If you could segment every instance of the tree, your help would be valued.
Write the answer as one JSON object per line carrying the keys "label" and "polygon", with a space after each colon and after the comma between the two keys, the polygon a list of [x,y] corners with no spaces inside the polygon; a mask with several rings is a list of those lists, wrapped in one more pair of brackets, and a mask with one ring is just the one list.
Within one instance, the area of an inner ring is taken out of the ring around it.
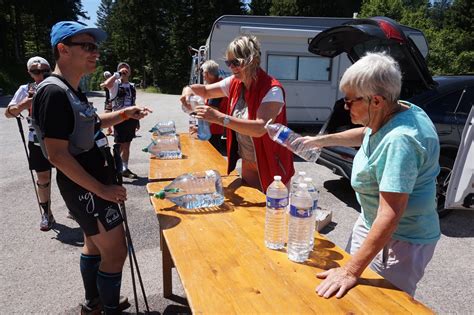
{"label": "tree", "polygon": [[270,14],[270,9],[272,4],[272,0],[252,0],[250,4],[249,3],[250,12],[248,12],[252,15],[261,15],[265,16]]}
{"label": "tree", "polygon": [[361,16],[367,17],[381,15],[389,17],[398,21],[399,23],[422,30],[426,37],[429,45],[429,55],[427,59],[428,67],[433,74],[453,74],[470,73],[474,72],[474,35],[473,31],[474,15],[474,8],[471,1],[467,0],[440,0],[431,2],[420,0],[365,0],[362,5]]}
{"label": "tree", "polygon": [[335,0],[331,1],[323,0],[272,0],[270,10],[269,8],[270,15],[287,16],[307,16],[330,17],[351,17],[353,13],[358,11],[362,1],[352,1],[348,2],[343,0]]}
{"label": "tree", "polygon": [[76,20],[80,17],[88,18],[84,11],[83,13],[81,0],[56,1],[52,0],[34,1],[24,1],[0,0],[0,57],[2,61],[2,67],[0,70],[0,84],[8,93],[17,87],[18,83],[28,80],[28,77],[24,70],[27,59],[35,55],[40,55],[48,59],[52,64],[52,52],[50,44],[50,32],[52,25],[61,20]]}

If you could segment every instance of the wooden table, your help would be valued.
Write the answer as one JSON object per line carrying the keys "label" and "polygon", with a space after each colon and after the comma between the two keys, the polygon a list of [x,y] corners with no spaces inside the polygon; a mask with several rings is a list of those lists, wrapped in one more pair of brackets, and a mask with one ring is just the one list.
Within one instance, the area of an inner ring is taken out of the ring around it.
{"label": "wooden table", "polygon": [[[150,198],[159,220],[162,240],[164,294],[166,298],[172,294],[171,267],[176,266],[190,306],[194,314],[255,314],[259,313],[274,314],[329,314],[353,313],[376,314],[398,313],[403,314],[433,314],[429,309],[392,285],[374,272],[368,269],[362,274],[361,283],[351,290],[341,299],[332,298],[326,299],[319,297],[314,291],[320,280],[314,275],[322,270],[343,265],[349,258],[348,254],[331,242],[317,233],[315,235],[315,249],[304,264],[292,263],[287,257],[286,250],[277,251],[266,249],[264,241],[265,195],[253,188],[241,186],[241,180],[235,176],[223,177],[226,199],[222,206],[209,209],[186,210],[179,208],[169,201]],[[157,192],[170,182],[148,183],[147,188],[149,193]]]}
{"label": "wooden table", "polygon": [[[206,171],[204,170],[212,169],[216,170],[223,176],[227,174],[227,163],[225,158],[208,142],[190,138],[189,134],[179,134],[181,146],[181,148],[183,155],[183,159],[168,160],[164,160],[156,158],[150,158],[150,165],[148,177],[150,181],[165,180],[171,180],[182,174],[189,172]],[[235,171],[231,174],[237,174]]]}

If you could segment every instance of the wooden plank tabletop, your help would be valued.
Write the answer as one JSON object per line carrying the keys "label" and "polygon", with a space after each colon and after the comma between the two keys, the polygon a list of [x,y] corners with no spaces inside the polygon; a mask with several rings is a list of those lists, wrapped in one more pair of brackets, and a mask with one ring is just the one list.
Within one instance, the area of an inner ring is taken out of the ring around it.
{"label": "wooden plank tabletop", "polygon": [[[181,148],[183,155],[183,159],[168,160],[164,160],[156,158],[150,158],[150,164],[148,177],[150,181],[165,180],[171,180],[182,174],[189,172],[206,171],[204,170],[212,169],[217,170],[224,177],[227,173],[227,160],[208,142],[190,138],[188,134],[179,134],[181,146]],[[234,170],[233,174],[237,174]]]}
{"label": "wooden plank tabletop", "polygon": [[[241,181],[237,176],[223,178],[226,200],[222,206],[208,209],[187,210],[179,208],[169,201],[150,198],[158,217],[164,238],[163,260],[171,262],[163,268],[164,282],[171,282],[171,263],[176,266],[192,311],[196,314],[255,314],[259,313],[274,314],[326,314],[330,313],[379,314],[432,314],[431,310],[405,293],[395,288],[387,281],[369,269],[364,272],[359,285],[351,290],[341,299],[332,298],[326,299],[319,297],[314,291],[320,280],[314,275],[322,270],[343,265],[349,259],[349,255],[330,241],[315,232],[315,248],[306,262],[301,264],[291,262],[287,257],[286,250],[276,251],[265,248],[264,241],[265,195],[251,187],[241,186]],[[170,182],[148,183],[147,188],[149,193],[157,192]],[[164,283],[164,287],[169,286],[168,295],[171,291],[171,283]]]}

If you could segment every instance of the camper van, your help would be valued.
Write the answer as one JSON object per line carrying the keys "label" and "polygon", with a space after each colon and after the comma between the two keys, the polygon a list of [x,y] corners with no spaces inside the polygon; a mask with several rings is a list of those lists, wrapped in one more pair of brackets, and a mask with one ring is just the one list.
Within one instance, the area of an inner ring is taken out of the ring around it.
{"label": "camper van", "polygon": [[[206,43],[198,49],[191,48],[193,59],[191,70],[190,84],[201,83],[202,77],[199,67],[205,60],[214,59],[219,65],[224,77],[231,74],[224,62],[224,55],[228,44],[236,37],[240,35],[250,34],[256,36],[261,44],[261,67],[268,73],[280,81],[285,89],[286,95],[288,123],[292,125],[323,125],[329,118],[336,100],[343,97],[338,88],[340,80],[345,70],[352,64],[345,53],[331,58],[316,56],[308,51],[308,44],[317,34],[326,29],[356,21],[357,19],[347,18],[305,17],[249,16],[239,16],[225,15],[217,19],[214,23]],[[404,34],[413,40],[424,57],[428,54],[427,42],[422,32],[416,29],[402,26]]]}

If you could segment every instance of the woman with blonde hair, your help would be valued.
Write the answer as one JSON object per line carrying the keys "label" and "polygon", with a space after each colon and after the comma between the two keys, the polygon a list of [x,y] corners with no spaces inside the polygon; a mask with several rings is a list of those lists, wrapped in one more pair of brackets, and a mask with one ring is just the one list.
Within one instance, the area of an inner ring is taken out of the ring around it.
{"label": "woman with blonde hair", "polygon": [[256,37],[247,35],[235,38],[227,47],[225,64],[232,70],[232,75],[217,83],[206,85],[196,84],[184,87],[180,101],[186,106],[188,97],[195,94],[205,98],[229,97],[228,114],[222,113],[208,106],[200,106],[196,108],[197,117],[226,127],[227,142],[228,172],[234,170],[238,159],[242,158],[242,177],[247,184],[265,192],[267,188],[273,180],[273,176],[280,175],[284,183],[288,183],[294,173],[292,153],[269,138],[264,127],[268,120],[287,125],[284,89],[281,84],[262,70],[260,66],[261,55],[259,42]]}

